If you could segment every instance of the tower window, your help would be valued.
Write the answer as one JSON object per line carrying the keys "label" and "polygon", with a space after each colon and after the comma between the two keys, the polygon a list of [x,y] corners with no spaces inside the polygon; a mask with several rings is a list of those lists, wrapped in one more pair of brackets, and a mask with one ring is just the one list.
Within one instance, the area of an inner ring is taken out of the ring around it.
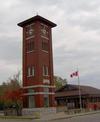
{"label": "tower window", "polygon": [[48,51],[48,42],[42,41],[42,50],[47,51]]}
{"label": "tower window", "polygon": [[27,45],[27,52],[30,52],[34,50],[34,41],[32,40],[28,40]]}
{"label": "tower window", "polygon": [[27,76],[30,76],[31,74],[31,69],[32,68],[28,67],[27,72]]}
{"label": "tower window", "polygon": [[30,77],[35,75],[35,71],[34,66],[29,66],[27,69],[27,76]]}
{"label": "tower window", "polygon": [[48,76],[48,67],[44,65],[43,68],[43,76]]}
{"label": "tower window", "polygon": [[35,75],[34,66],[32,66],[32,76],[34,76]]}

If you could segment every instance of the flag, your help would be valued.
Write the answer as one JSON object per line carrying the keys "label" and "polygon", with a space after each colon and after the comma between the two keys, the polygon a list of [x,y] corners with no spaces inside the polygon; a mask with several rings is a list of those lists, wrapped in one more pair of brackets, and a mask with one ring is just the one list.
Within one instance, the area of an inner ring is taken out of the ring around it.
{"label": "flag", "polygon": [[69,76],[72,78],[75,76],[78,76],[78,71],[74,72]]}

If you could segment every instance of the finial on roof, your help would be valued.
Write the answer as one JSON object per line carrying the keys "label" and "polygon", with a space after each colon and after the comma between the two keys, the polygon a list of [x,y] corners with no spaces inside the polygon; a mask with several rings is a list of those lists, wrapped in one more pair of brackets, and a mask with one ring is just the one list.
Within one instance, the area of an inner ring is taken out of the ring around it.
{"label": "finial on roof", "polygon": [[36,15],[38,15],[38,12],[36,12]]}

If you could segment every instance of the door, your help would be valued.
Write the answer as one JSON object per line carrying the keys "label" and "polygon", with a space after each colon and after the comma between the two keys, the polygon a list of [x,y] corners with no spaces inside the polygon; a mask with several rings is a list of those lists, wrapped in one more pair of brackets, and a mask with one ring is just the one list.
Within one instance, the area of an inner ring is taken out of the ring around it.
{"label": "door", "polygon": [[29,108],[35,108],[35,100],[34,96],[29,96]]}

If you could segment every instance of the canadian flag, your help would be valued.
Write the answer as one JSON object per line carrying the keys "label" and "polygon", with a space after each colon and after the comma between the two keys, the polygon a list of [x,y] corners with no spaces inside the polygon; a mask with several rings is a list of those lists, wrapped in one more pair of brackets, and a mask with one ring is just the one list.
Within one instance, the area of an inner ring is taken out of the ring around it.
{"label": "canadian flag", "polygon": [[78,71],[74,72],[69,76],[72,78],[75,76],[78,76]]}

